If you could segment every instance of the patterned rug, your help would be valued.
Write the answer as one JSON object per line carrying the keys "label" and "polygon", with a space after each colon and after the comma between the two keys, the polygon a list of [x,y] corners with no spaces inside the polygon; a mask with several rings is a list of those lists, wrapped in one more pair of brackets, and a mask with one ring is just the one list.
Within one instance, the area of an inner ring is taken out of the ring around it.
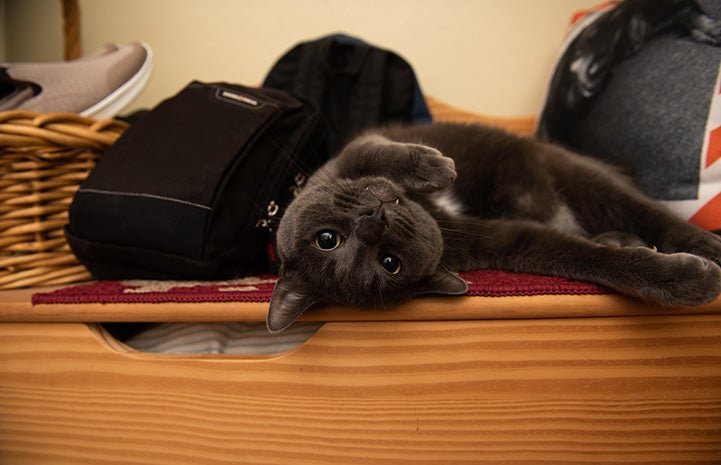
{"label": "patterned rug", "polygon": [[[212,302],[269,302],[276,279],[275,275],[262,275],[233,280],[208,282],[188,281],[164,281],[146,280],[104,281],[67,287],[51,292],[33,294],[32,305],[43,304],[112,303]],[[502,297],[507,296],[607,294],[609,290],[592,284],[568,280],[568,279],[494,270],[485,270],[464,273],[460,274],[469,284],[468,296]]]}

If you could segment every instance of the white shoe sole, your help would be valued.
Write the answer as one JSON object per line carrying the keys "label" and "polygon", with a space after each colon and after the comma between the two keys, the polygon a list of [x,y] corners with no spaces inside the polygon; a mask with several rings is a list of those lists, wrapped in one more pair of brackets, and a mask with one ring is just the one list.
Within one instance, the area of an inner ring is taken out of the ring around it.
{"label": "white shoe sole", "polygon": [[132,102],[133,99],[142,91],[150,77],[153,64],[153,53],[149,46],[143,42],[139,42],[146,52],[146,58],[139,70],[127,81],[104,98],[92,106],[80,112],[81,116],[89,117],[95,119],[103,119],[112,118]]}

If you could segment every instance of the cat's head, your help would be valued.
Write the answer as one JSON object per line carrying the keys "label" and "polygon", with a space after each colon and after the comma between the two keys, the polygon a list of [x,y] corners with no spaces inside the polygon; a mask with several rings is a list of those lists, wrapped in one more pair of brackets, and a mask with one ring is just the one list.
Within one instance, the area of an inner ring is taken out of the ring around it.
{"label": "cat's head", "polygon": [[288,326],[309,307],[318,304],[335,304],[382,309],[421,294],[464,294],[468,285],[455,274],[439,267],[443,246],[441,232],[436,222],[422,206],[407,197],[399,185],[383,177],[366,177],[352,180],[337,180],[331,184],[307,186],[288,208],[279,226],[277,237],[277,250],[281,263],[279,278],[273,293],[267,320],[269,331],[280,331]]}

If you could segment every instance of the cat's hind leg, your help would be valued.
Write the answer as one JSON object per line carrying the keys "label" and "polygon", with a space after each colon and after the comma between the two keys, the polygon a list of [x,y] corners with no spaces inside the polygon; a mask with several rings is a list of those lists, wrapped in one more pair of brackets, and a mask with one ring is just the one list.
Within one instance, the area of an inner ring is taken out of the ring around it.
{"label": "cat's hind leg", "polygon": [[634,186],[632,182],[614,168],[599,161],[585,157],[551,146],[547,147],[551,169],[564,201],[571,210],[582,227],[591,237],[609,233],[635,236],[648,246],[666,254],[681,253],[689,253],[703,257],[721,267],[721,237],[711,232],[702,229],[682,219],[663,205],[647,196]]}

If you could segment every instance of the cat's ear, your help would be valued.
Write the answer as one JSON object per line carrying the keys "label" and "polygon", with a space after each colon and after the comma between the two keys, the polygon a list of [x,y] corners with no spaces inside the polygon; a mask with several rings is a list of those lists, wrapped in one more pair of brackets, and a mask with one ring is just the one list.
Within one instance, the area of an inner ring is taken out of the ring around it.
{"label": "cat's ear", "polygon": [[420,284],[419,295],[428,294],[461,295],[465,294],[468,290],[468,284],[463,279],[453,272],[442,270],[437,270],[434,274],[424,279]]}
{"label": "cat's ear", "polygon": [[286,277],[280,276],[273,291],[266,321],[267,327],[270,332],[278,332],[283,330],[290,326],[301,314],[316,302],[315,298],[309,296],[303,292],[303,287],[297,285],[291,277]]}

